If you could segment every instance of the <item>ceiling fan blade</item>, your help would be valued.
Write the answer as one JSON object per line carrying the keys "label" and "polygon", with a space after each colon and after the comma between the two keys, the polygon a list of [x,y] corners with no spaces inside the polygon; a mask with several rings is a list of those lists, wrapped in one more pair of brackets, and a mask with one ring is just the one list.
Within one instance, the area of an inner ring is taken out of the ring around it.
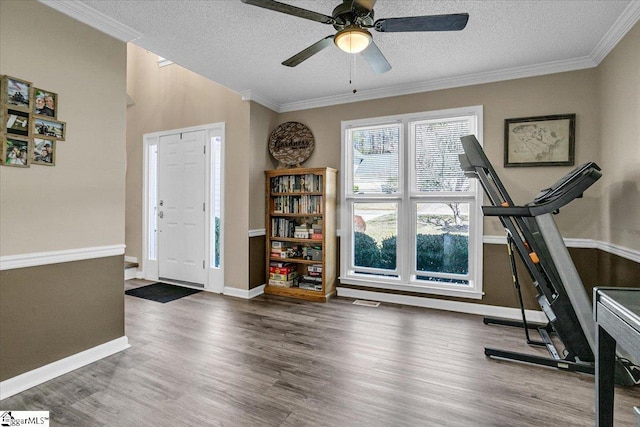
{"label": "ceiling fan blade", "polygon": [[392,68],[387,60],[377,46],[373,40],[370,44],[363,52],[362,50],[361,54],[376,74],[382,74],[388,71]]}
{"label": "ceiling fan blade", "polygon": [[331,24],[335,23],[335,19],[333,17],[298,7],[286,4],[271,0],[241,0],[243,3],[295,16],[327,24]]}
{"label": "ceiling fan blade", "polygon": [[308,47],[290,58],[281,63],[283,65],[293,67],[298,65],[312,56],[329,46],[333,44],[334,35],[330,35]]}
{"label": "ceiling fan blade", "polygon": [[464,29],[467,24],[469,18],[469,14],[465,13],[459,14],[435,15],[382,19],[377,20],[374,25],[375,30],[382,32],[406,32],[429,31],[458,31]]}

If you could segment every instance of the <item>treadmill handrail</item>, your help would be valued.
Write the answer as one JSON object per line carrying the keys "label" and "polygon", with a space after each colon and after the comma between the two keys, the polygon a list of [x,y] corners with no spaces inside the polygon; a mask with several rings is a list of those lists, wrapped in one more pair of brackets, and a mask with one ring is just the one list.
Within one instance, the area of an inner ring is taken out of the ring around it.
{"label": "treadmill handrail", "polygon": [[511,207],[503,206],[492,206],[486,205],[482,207],[482,211],[485,216],[494,216],[501,217],[499,216],[520,217],[530,217],[534,216],[529,207],[524,206],[515,206]]}

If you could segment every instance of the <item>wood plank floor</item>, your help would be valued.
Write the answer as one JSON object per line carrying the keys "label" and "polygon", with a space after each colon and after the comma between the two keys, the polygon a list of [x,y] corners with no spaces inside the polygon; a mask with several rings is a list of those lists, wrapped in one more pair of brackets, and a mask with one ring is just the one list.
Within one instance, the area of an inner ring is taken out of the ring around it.
{"label": "wood plank floor", "polygon": [[[483,346],[537,352],[524,344],[522,332],[511,328],[484,325],[480,316],[387,304],[376,308],[353,305],[351,299],[337,298],[323,304],[266,296],[245,300],[202,292],[164,305],[126,295],[126,331],[131,348],[0,402],[2,410],[49,410],[53,425],[86,426],[507,426],[586,426],[595,425],[593,376],[485,358]],[[640,388],[616,388],[616,426],[635,426],[632,406],[640,404]],[[132,280],[124,288],[138,287],[148,282]]]}

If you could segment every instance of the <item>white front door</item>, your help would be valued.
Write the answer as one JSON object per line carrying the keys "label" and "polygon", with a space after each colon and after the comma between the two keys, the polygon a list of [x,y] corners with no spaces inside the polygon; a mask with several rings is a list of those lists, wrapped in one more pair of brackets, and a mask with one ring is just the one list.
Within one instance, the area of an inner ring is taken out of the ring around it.
{"label": "white front door", "polygon": [[158,262],[158,275],[160,279],[167,279],[178,282],[185,282],[192,285],[204,286],[206,274],[205,263],[206,244],[205,239],[205,160],[205,130],[164,135],[159,138],[158,159]]}

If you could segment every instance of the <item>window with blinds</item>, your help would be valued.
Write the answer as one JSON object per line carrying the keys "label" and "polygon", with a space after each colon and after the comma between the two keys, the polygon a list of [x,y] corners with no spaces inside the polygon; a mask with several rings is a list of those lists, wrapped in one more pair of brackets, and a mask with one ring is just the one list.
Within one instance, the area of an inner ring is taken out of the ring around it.
{"label": "window with blinds", "polygon": [[353,192],[360,194],[387,193],[394,193],[399,191],[398,185],[399,181],[399,162],[400,126],[396,124],[355,129],[351,135],[353,150],[353,165],[352,172]]}
{"label": "window with blinds", "polygon": [[341,282],[376,287],[479,298],[482,294],[481,281],[482,237],[481,193],[474,180],[467,179],[460,168],[458,157],[463,151],[459,137],[470,134],[481,135],[482,106],[347,122],[343,122],[343,211],[341,229]]}

